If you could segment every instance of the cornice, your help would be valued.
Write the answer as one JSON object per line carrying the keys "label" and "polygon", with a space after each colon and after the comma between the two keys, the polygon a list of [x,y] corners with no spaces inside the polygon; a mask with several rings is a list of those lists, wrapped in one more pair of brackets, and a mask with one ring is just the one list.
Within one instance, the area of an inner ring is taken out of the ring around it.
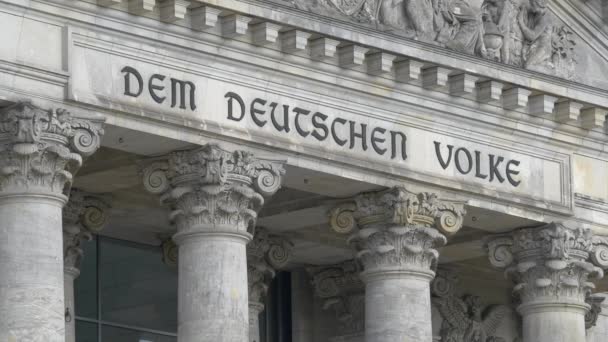
{"label": "cornice", "polygon": [[[505,109],[495,104],[475,103],[475,90],[470,94],[459,96],[451,96],[448,83],[443,87],[435,88],[430,92],[418,83],[405,83],[392,79],[386,75],[372,77],[358,70],[336,69],[337,66],[326,63],[302,64],[302,57],[310,57],[304,53],[297,53],[287,58],[282,57],[279,63],[302,69],[302,73],[290,75],[296,78],[305,75],[315,75],[308,78],[323,82],[330,77],[338,77],[344,85],[354,82],[358,85],[355,91],[365,91],[368,87],[392,89],[396,94],[402,93],[409,95],[386,98],[398,102],[407,102],[408,96],[420,97],[422,93],[429,95],[423,99],[432,98],[440,103],[447,103],[457,109],[454,114],[472,119],[485,121],[489,125],[503,126],[502,130],[515,132],[520,129],[524,132],[538,131],[538,135],[555,138],[557,133],[564,134],[559,140],[568,144],[581,145],[585,140],[585,146],[597,151],[604,151],[603,140],[605,129],[595,128],[592,133],[580,127],[580,121],[564,123],[554,122],[551,114],[534,116],[526,113],[527,108]],[[190,24],[189,19],[179,21],[174,25],[161,24],[161,29],[150,26],[150,19],[141,18],[134,20],[123,12],[111,9],[93,10],[90,5],[65,7],[62,2],[43,2],[31,2],[42,6],[35,6],[35,11],[46,12],[48,17],[59,13],[49,6],[63,7],[67,10],[59,12],[61,17],[68,19],[75,24],[79,22],[91,24],[93,19],[97,27],[123,33],[130,32],[135,39],[148,39],[154,36],[143,31],[157,31],[166,43],[175,38],[174,48],[184,48],[186,43],[191,50],[206,46],[196,53],[220,49],[234,50],[226,55],[229,61],[251,50],[261,52],[251,57],[266,59],[276,64],[277,53],[272,46],[263,47],[251,45],[246,36],[227,39],[215,36],[221,33],[221,28],[216,27],[207,34],[196,34],[197,31],[188,30]],[[443,53],[448,53],[458,61],[463,58],[496,65],[525,74],[531,72],[467,55],[461,54],[428,44],[413,41],[393,35],[392,36],[413,46],[417,45],[436,50]],[[606,91],[557,78],[536,73],[532,73],[564,83],[577,85],[583,88],[593,90],[598,93]],[[592,118],[603,119],[604,110],[598,107],[597,111],[589,113]],[[376,32],[368,28],[371,34],[391,37],[388,33]],[[311,13],[290,9],[303,15],[311,16]],[[336,21],[336,25],[354,25],[350,23]],[[243,43],[250,44],[247,51],[242,51]],[[367,91],[367,93],[384,94],[383,91]],[[481,116],[479,114],[489,114],[494,117]],[[226,44],[232,39],[236,44]],[[604,101],[608,102],[608,97],[602,96]],[[68,9],[78,14],[69,14]],[[572,88],[567,88],[568,92],[572,92]],[[258,13],[259,9],[250,11]],[[476,112],[467,116],[470,111]],[[148,15],[154,17],[154,12]]]}

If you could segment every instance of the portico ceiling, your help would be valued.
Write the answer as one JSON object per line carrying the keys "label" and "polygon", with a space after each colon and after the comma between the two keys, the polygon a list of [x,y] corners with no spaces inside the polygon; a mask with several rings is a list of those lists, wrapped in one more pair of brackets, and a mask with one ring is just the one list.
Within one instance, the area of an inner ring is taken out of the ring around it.
{"label": "portico ceiling", "polygon": [[[168,218],[167,210],[160,205],[158,198],[146,192],[143,186],[138,164],[147,157],[159,155],[177,149],[186,148],[193,145],[164,138],[144,134],[133,135],[130,131],[111,127],[107,132],[102,149],[86,161],[76,178],[75,187],[94,193],[110,194],[112,198],[112,207],[109,224],[102,235],[153,245],[159,245],[174,233]],[[348,236],[335,233],[329,226],[329,210],[360,192],[381,188],[371,183],[341,176],[292,166],[288,166],[283,188],[267,202],[258,219],[258,225],[287,238],[294,244],[293,256],[290,267],[333,264],[353,258],[354,254],[346,241]],[[464,228],[441,250],[441,263],[460,263],[481,258],[485,255],[481,240],[486,234],[508,231],[518,227],[529,226],[538,223],[528,219],[469,206]]]}

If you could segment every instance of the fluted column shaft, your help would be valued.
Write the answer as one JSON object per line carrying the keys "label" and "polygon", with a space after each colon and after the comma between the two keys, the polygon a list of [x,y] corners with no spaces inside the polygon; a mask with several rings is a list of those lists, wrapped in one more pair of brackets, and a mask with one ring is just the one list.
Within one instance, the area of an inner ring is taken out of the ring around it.
{"label": "fluted column shaft", "polygon": [[367,342],[432,342],[430,282],[433,278],[438,255],[435,248],[446,243],[445,234],[454,234],[462,225],[464,210],[463,205],[439,201],[435,195],[427,193],[414,194],[402,188],[394,188],[386,191],[360,195],[355,199],[356,205],[354,212],[358,228],[350,239],[358,251],[358,256],[364,267],[361,277],[365,284],[365,334]]}
{"label": "fluted column shaft", "polygon": [[46,111],[27,103],[20,103],[0,110],[0,341],[32,341],[65,342],[65,322],[62,235],[62,208],[67,201],[69,188],[74,174],[82,163],[82,157],[90,155],[99,147],[99,139],[102,132],[100,122],[77,119],[65,110]]}
{"label": "fluted column shaft", "polygon": [[608,246],[605,239],[594,236],[589,229],[572,229],[561,223],[552,223],[539,228],[521,229],[509,234],[491,238],[487,243],[491,262],[494,266],[506,269],[506,274],[516,282],[514,289],[521,302],[517,309],[523,319],[523,342],[586,342],[585,316],[591,306],[586,301],[594,286],[591,280],[603,277],[602,269],[608,266],[607,252]]}
{"label": "fluted column shaft", "polygon": [[278,190],[284,169],[278,164],[253,158],[251,154],[241,151],[227,152],[214,145],[206,145],[193,150],[178,151],[150,162],[144,170],[144,184],[149,191],[161,195],[161,202],[171,209],[170,218],[177,228],[177,232],[173,238],[179,249],[178,275],[178,342],[244,342],[249,338],[249,321],[246,244],[251,240],[258,211],[264,203],[264,196],[269,196]]}

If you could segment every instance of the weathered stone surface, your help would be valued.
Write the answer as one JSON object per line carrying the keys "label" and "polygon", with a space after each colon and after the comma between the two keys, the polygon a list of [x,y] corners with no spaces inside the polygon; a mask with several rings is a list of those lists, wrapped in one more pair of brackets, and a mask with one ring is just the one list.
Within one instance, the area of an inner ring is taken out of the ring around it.
{"label": "weathered stone surface", "polygon": [[436,248],[446,243],[446,238],[443,234],[452,235],[461,228],[465,212],[463,204],[440,201],[435,194],[425,193],[412,193],[403,188],[396,187],[385,191],[361,194],[355,198],[356,208],[354,215],[357,221],[358,230],[352,234],[350,240],[358,252],[358,258],[364,266],[361,276],[366,285],[365,296],[365,333],[367,342],[376,342],[396,340],[410,342],[419,341],[432,342],[431,315],[431,305],[429,283],[433,278],[438,256]]}
{"label": "weathered stone surface", "polygon": [[66,203],[73,176],[80,166],[83,158],[92,154],[98,148],[103,131],[100,122],[78,119],[64,109],[45,110],[28,103],[18,103],[0,110],[0,218],[0,275],[0,318],[0,341],[34,341],[65,342],[65,321],[62,236],[62,208]]}
{"label": "weathered stone surface", "polygon": [[432,301],[439,310],[443,319],[440,331],[441,341],[464,342],[483,342],[504,341],[504,338],[495,335],[497,329],[504,317],[512,311],[508,306],[502,305],[492,305],[484,308],[480,297],[475,295],[466,295],[459,297],[456,291],[457,276],[449,271],[441,270],[433,281],[431,291],[433,296]]}
{"label": "weathered stone surface", "polygon": [[305,9],[316,13],[373,25],[381,30],[392,31],[396,30],[403,35],[424,41],[435,43],[450,49],[509,64],[566,78],[573,78],[576,64],[574,53],[577,42],[570,28],[558,22],[550,11],[546,0],[522,1],[490,0],[471,2],[462,0],[405,2],[396,4],[389,0],[372,1],[296,0],[293,4],[298,8]]}
{"label": "weathered stone surface", "polygon": [[604,274],[603,269],[608,266],[607,257],[608,243],[606,239],[595,235],[588,229],[573,229],[562,223],[552,223],[541,227],[516,230],[512,233],[488,239],[487,245],[491,262],[495,267],[506,268],[506,274],[515,281],[514,291],[522,302],[517,309],[523,317],[523,342],[538,341],[581,342],[585,341],[585,316],[591,306],[585,302],[594,287],[593,280],[602,278]]}
{"label": "weathered stone surface", "polygon": [[93,234],[97,234],[104,228],[108,221],[110,205],[108,196],[103,196],[91,194],[73,188],[70,193],[70,198],[63,210],[63,239],[64,261],[64,290],[66,325],[66,342],[76,342],[75,323],[74,281],[80,274],[81,263],[84,256],[84,252],[82,248],[82,243],[91,239]]}
{"label": "weathered stone surface", "polygon": [[313,267],[307,270],[311,276],[316,296],[323,299],[323,310],[333,310],[339,325],[335,332],[334,340],[337,342],[339,337],[345,338],[349,336],[358,336],[364,334],[365,316],[365,287],[359,276],[362,267],[355,261],[349,261],[338,264],[324,267]]}
{"label": "weathered stone surface", "polygon": [[261,227],[256,227],[252,241],[247,244],[247,271],[249,295],[249,342],[261,342],[259,328],[259,315],[265,308],[264,301],[271,282],[275,275],[277,270],[283,267],[288,263],[291,252],[291,244],[288,240],[272,235],[265,229]]}
{"label": "weathered stone surface", "polygon": [[242,151],[228,152],[215,145],[210,144],[194,149],[174,152],[146,162],[143,169],[144,186],[149,192],[160,195],[160,201],[170,209],[170,218],[178,230],[173,239],[179,247],[178,334],[181,342],[242,342],[249,339],[249,306],[247,282],[247,260],[246,245],[252,238],[258,211],[264,203],[264,197],[274,194],[280,187],[284,169],[280,163],[254,158],[252,154]]}

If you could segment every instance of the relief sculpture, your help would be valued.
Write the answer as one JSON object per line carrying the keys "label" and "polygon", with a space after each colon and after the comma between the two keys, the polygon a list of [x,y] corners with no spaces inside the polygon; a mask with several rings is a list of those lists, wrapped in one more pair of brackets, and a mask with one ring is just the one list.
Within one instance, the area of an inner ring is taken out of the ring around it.
{"label": "relief sculpture", "polygon": [[559,23],[548,8],[547,0],[485,0],[481,1],[467,0],[291,0],[296,7],[318,13],[369,24],[381,30],[393,32],[422,41],[429,42],[457,51],[528,69],[571,79],[574,77],[574,67],[576,62],[574,54],[575,41],[570,29]]}

